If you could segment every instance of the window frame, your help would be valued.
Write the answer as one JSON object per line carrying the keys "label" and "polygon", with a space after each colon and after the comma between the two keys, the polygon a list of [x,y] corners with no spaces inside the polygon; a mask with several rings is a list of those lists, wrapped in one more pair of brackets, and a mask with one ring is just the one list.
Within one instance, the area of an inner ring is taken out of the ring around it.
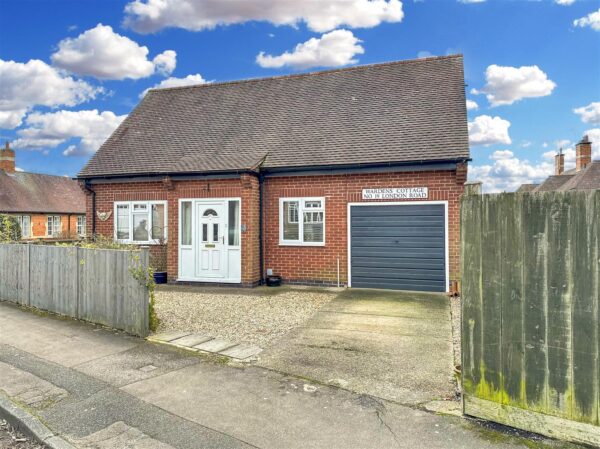
{"label": "window frame", "polygon": [[[160,244],[160,240],[151,238],[154,225],[152,215],[152,205],[164,205],[164,218],[163,228],[164,236],[164,243],[168,242],[168,201],[164,200],[150,200],[148,201],[118,201],[114,202],[113,211],[113,240],[119,243],[138,245],[155,245]],[[148,222],[148,240],[143,241],[139,240],[134,240],[133,214],[141,215],[140,211],[134,212],[134,205],[145,205]],[[118,225],[118,205],[128,205],[129,239],[117,239]]]}
{"label": "window frame", "polygon": [[[47,215],[46,218],[46,237],[54,238],[59,237],[62,232],[62,219],[60,215]],[[52,233],[49,233],[50,229],[49,224],[51,218],[52,220]],[[58,232],[55,232],[55,225],[57,220],[55,219],[58,219]]]}
{"label": "window frame", "polygon": [[[279,246],[326,246],[326,201],[325,197],[279,197]],[[323,242],[304,242],[304,212],[322,212],[323,216]],[[297,200],[298,204],[298,240],[288,240],[284,239],[284,202],[292,202]],[[306,207],[305,202],[321,201],[321,207]]]}
{"label": "window frame", "polygon": [[[76,218],[76,231],[78,236],[85,237],[86,235],[86,216],[84,215],[78,215]],[[82,232],[78,232],[80,227]]]}
{"label": "window frame", "polygon": [[[21,238],[24,239],[28,239],[32,238],[32,224],[31,215],[17,215],[16,218],[19,224],[21,231]],[[26,216],[29,220],[29,226],[27,227],[27,231],[28,235],[25,235],[24,230],[23,221]]]}

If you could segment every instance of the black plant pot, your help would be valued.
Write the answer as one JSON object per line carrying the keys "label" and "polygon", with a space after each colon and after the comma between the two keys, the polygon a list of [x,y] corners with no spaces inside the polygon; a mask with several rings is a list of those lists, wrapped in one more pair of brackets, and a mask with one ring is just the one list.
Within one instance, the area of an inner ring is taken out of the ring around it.
{"label": "black plant pot", "polygon": [[267,286],[273,287],[277,287],[281,285],[282,281],[282,280],[281,276],[271,275],[272,276],[267,276],[266,281]]}
{"label": "black plant pot", "polygon": [[154,280],[156,284],[166,284],[167,282],[167,272],[154,272]]}

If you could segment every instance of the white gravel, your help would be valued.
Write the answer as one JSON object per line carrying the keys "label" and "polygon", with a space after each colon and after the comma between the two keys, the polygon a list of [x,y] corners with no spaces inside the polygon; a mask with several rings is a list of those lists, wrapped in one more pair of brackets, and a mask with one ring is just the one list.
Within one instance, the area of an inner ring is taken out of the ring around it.
{"label": "white gravel", "polygon": [[461,366],[461,297],[450,297],[451,305],[452,330],[453,338],[453,342],[454,362],[455,366]]}
{"label": "white gravel", "polygon": [[319,309],[335,297],[338,293],[330,290],[294,289],[284,287],[275,289],[265,288],[246,290],[239,289],[222,292],[215,290],[204,290],[199,288],[177,289],[167,287],[156,292],[156,302],[155,306],[160,322],[157,333],[174,330],[189,331],[222,338],[234,342],[245,342],[255,344],[265,349],[269,344],[303,323]]}

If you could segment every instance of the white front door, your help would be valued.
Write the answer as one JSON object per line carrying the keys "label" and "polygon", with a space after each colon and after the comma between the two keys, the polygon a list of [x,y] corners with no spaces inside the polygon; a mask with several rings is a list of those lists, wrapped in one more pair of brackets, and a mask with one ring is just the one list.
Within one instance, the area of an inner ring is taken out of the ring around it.
{"label": "white front door", "polygon": [[225,210],[223,202],[204,202],[196,204],[196,258],[196,277],[201,278],[225,278],[227,275],[227,255],[225,239]]}

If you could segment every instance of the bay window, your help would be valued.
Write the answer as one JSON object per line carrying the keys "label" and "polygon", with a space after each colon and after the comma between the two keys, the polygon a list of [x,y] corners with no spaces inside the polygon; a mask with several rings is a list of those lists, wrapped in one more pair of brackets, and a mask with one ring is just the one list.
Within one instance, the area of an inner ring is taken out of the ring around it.
{"label": "bay window", "polygon": [[120,242],[124,243],[145,244],[155,244],[167,239],[167,214],[166,209],[167,203],[164,201],[136,202],[116,202],[114,215],[115,225],[115,239]]}
{"label": "bay window", "polygon": [[280,245],[293,245],[322,246],[325,242],[325,198],[280,198]]}

